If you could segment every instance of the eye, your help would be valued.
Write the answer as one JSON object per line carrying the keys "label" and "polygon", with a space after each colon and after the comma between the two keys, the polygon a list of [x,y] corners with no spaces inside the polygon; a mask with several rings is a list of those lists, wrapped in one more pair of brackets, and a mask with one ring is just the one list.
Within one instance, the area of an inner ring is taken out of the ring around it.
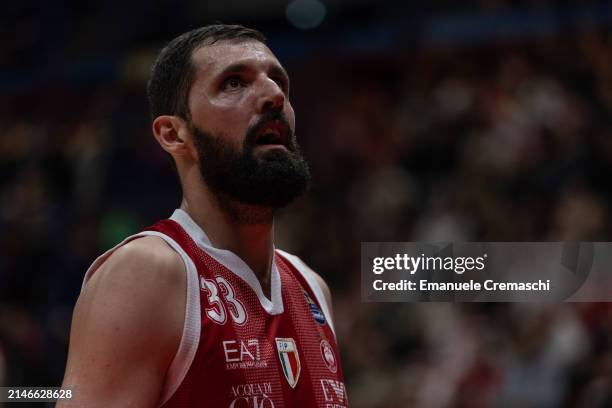
{"label": "eye", "polygon": [[272,77],[271,79],[278,84],[281,89],[286,93],[288,93],[289,87],[288,81],[283,77],[279,77],[281,76],[277,77]]}
{"label": "eye", "polygon": [[227,90],[233,90],[238,89],[244,86],[244,82],[240,77],[236,76],[231,76],[224,80],[222,84],[222,89]]}

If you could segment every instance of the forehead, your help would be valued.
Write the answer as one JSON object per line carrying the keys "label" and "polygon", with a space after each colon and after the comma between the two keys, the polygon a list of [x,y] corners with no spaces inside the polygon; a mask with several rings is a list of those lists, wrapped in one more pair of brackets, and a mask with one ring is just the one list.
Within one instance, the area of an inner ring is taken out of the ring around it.
{"label": "forehead", "polygon": [[220,41],[214,44],[201,47],[195,50],[192,55],[192,60],[196,73],[196,78],[210,77],[222,72],[227,67],[238,64],[250,65],[254,67],[266,68],[271,65],[275,65],[280,66],[280,63],[269,48],[264,44],[256,40],[249,40],[228,40]]}

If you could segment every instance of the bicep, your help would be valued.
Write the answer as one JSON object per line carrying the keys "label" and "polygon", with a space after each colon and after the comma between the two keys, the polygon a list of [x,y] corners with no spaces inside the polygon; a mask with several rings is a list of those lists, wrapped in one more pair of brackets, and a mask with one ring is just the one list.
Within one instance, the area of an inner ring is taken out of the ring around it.
{"label": "bicep", "polygon": [[184,280],[178,272],[169,269],[182,267],[180,258],[173,260],[171,255],[161,258],[144,254],[137,248],[121,248],[99,268],[86,285],[76,305],[73,317],[68,361],[63,386],[74,391],[72,403],[81,406],[119,406],[152,407],[158,404],[166,372],[180,341],[184,316]]}

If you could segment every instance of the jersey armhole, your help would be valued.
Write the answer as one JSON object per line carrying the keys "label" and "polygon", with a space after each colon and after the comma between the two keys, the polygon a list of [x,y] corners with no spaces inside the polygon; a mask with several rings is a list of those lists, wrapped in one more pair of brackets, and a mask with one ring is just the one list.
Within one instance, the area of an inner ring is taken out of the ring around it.
{"label": "jersey armhole", "polygon": [[276,251],[284,258],[294,266],[297,271],[301,274],[309,286],[316,298],[328,322],[334,337],[336,336],[333,319],[331,315],[329,306],[321,288],[312,270],[298,257],[278,249]]}
{"label": "jersey armhole", "polygon": [[129,237],[96,259],[85,274],[81,292],[91,277],[115,250],[133,240],[146,236],[155,236],[162,239],[175,251],[180,255],[185,265],[187,284],[185,319],[180,343],[176,353],[172,360],[168,369],[161,394],[159,406],[163,406],[172,396],[180,386],[191,366],[199,344],[201,329],[199,283],[197,269],[191,259],[176,241],[164,234],[156,231],[145,231]]}

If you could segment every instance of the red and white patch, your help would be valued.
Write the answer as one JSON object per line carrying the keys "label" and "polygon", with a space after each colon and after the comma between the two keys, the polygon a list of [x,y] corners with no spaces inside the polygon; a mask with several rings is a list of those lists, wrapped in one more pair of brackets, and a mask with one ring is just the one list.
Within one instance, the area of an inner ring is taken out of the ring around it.
{"label": "red and white patch", "polygon": [[276,345],[283,372],[290,386],[294,389],[297,384],[301,370],[301,366],[298,351],[294,338],[276,338]]}
{"label": "red and white patch", "polygon": [[323,339],[320,344],[320,348],[322,357],[324,362],[327,367],[332,373],[336,373],[338,368],[337,361],[333,350],[331,346],[327,340]]}

